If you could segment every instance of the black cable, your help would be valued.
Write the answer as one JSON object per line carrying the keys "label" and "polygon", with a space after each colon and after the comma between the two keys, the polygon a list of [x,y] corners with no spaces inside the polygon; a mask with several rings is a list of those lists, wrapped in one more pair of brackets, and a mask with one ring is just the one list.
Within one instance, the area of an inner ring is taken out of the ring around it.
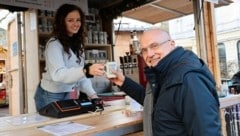
{"label": "black cable", "polygon": [[[122,15],[121,17],[117,31],[117,34],[120,30],[120,27],[122,23]],[[113,44],[116,44],[118,36],[118,33],[116,36],[115,43]]]}
{"label": "black cable", "polygon": [[[202,1],[201,5],[200,10],[197,14],[197,17],[196,24],[199,24],[200,23],[201,13],[203,10],[203,6],[204,0],[200,0]],[[196,25],[195,24],[193,30],[195,30]]]}

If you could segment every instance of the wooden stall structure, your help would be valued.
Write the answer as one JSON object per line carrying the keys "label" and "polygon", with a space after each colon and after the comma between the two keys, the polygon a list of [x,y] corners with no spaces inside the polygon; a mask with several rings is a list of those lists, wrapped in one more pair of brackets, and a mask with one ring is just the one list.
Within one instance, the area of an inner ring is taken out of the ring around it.
{"label": "wooden stall structure", "polygon": [[[220,79],[220,73],[217,48],[214,16],[214,8],[217,7],[231,4],[234,1],[228,0],[219,0],[217,5],[210,0],[160,0],[133,0],[129,1],[125,0],[114,0],[116,1],[108,0],[101,1],[95,0],[89,0],[86,4],[86,0],[82,0],[87,8],[95,8],[99,10],[99,14],[103,22],[102,27],[108,34],[108,39],[110,44],[110,48],[113,48],[114,38],[112,20],[118,16],[123,16],[147,22],[153,24],[191,14],[193,13],[195,18],[195,26],[198,51],[199,56],[207,63],[217,83],[217,87],[219,87],[221,82]],[[29,9],[25,7],[24,10],[24,23],[28,26],[25,30],[23,34],[32,35],[32,38],[29,37],[25,39],[25,51],[17,50],[20,53],[24,52],[24,65],[26,69],[16,68],[11,71],[17,75],[15,76],[25,77],[19,79],[24,82],[15,82],[19,87],[12,90],[17,90],[17,92],[13,94],[19,94],[17,98],[11,97],[16,100],[17,106],[14,111],[16,114],[34,112],[33,108],[33,95],[36,87],[39,81],[40,74],[39,76],[40,66],[38,52],[39,38],[37,25],[38,23],[38,11],[33,9]],[[229,97],[225,99],[220,99],[221,103],[221,111],[224,135],[227,134],[227,130],[224,124],[226,124],[225,120],[225,114],[229,109],[227,108],[240,104],[239,96],[234,97]],[[9,132],[5,131],[1,134],[13,135],[20,134],[19,131],[24,135],[25,131],[17,130]],[[29,126],[23,129],[27,132],[34,133],[33,131],[37,131],[35,127]],[[14,48],[18,47],[22,44],[17,44],[12,41],[10,50],[15,51]],[[15,58],[18,63],[22,62],[22,53],[19,58]],[[8,1],[1,1],[0,4],[9,4]],[[20,27],[21,21],[14,25]],[[141,122],[141,117],[135,120],[137,122]],[[15,4],[14,7],[7,7],[12,9],[17,8]],[[19,41],[15,36],[13,41]],[[53,6],[50,2],[48,6]],[[93,46],[89,48],[95,48],[95,44]],[[84,133],[88,135],[92,133]],[[109,53],[114,55],[114,52]],[[108,45],[107,47],[103,47],[109,49]],[[35,63],[31,63],[32,60]]]}

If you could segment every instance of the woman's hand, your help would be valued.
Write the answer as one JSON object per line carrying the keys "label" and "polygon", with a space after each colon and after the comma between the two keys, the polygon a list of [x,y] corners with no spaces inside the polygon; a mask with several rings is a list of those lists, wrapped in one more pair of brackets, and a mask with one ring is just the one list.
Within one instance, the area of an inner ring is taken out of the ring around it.
{"label": "woman's hand", "polygon": [[97,64],[92,64],[89,68],[89,74],[93,75],[94,76],[103,76],[105,73],[104,68],[104,64],[102,63],[95,63]]}
{"label": "woman's hand", "polygon": [[109,80],[119,86],[122,86],[124,82],[125,78],[125,77],[121,71],[112,70],[111,72],[117,76],[113,78],[109,78]]}
{"label": "woman's hand", "polygon": [[98,98],[97,94],[95,94],[97,93],[93,94],[90,96],[88,96],[90,100],[91,99]]}

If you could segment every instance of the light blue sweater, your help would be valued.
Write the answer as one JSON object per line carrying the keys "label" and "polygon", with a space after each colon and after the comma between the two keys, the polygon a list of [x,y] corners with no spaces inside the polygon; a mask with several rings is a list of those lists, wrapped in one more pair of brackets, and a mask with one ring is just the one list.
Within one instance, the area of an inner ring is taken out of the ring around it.
{"label": "light blue sweater", "polygon": [[72,52],[74,51],[70,50],[71,56],[71,57],[65,52],[62,45],[59,40],[50,41],[52,40],[50,39],[46,46],[45,53],[46,65],[45,70],[47,71],[43,73],[41,83],[41,87],[46,90],[50,92],[56,93],[65,92],[69,92],[71,91],[73,87],[75,87],[82,92],[86,93],[89,97],[90,96],[96,93],[95,92],[92,86],[91,80],[85,77],[85,74],[83,73],[84,61],[84,53],[81,58],[81,64],[77,63],[77,56]]}

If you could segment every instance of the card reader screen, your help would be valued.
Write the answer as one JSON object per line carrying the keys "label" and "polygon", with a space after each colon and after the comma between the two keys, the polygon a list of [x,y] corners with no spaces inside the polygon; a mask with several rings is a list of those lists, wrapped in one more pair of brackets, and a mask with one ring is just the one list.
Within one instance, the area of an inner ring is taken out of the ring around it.
{"label": "card reader screen", "polygon": [[74,100],[67,100],[65,101],[58,101],[56,102],[62,110],[67,110],[71,109],[80,108],[79,104]]}

